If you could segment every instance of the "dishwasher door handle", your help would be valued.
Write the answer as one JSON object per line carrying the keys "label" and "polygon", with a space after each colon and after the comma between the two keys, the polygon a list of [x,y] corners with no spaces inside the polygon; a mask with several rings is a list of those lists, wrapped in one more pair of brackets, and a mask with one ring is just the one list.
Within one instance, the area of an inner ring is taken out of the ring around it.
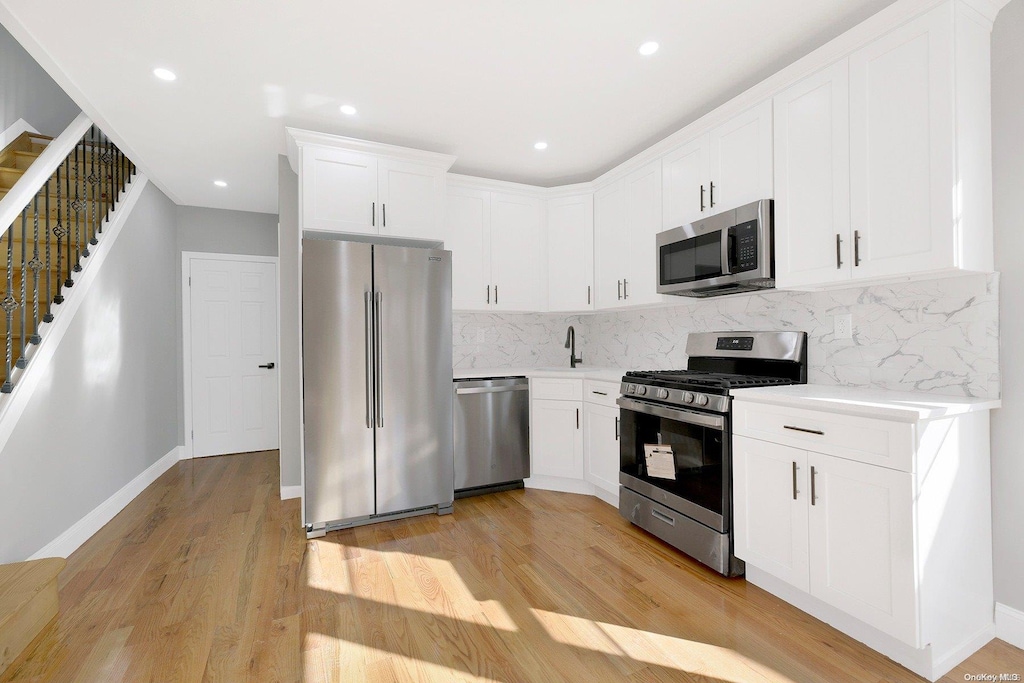
{"label": "dishwasher door handle", "polygon": [[518,385],[497,387],[479,387],[457,388],[456,393],[457,395],[497,393],[516,391],[528,391],[529,387],[525,384]]}

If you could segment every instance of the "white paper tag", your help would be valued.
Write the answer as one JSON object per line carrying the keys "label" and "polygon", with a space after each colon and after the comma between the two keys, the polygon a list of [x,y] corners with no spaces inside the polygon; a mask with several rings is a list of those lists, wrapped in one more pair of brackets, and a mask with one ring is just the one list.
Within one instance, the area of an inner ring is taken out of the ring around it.
{"label": "white paper tag", "polygon": [[673,451],[670,446],[659,445],[655,444],[644,444],[647,473],[649,477],[660,478],[675,480],[676,474]]}

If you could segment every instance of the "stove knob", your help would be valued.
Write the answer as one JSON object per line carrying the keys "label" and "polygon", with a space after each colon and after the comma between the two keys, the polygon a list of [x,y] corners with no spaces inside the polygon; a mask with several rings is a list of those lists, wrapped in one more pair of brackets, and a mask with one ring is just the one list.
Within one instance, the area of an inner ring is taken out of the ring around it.
{"label": "stove knob", "polygon": [[636,385],[632,384],[627,384],[626,387],[626,393],[629,394],[634,394],[636,390]]}
{"label": "stove knob", "polygon": [[667,399],[669,395],[669,393],[667,389],[662,388],[657,390],[657,397],[660,399]]}
{"label": "stove knob", "polygon": [[700,406],[706,406],[709,402],[708,396],[700,394],[696,396],[696,404]]}
{"label": "stove knob", "polygon": [[695,399],[695,395],[691,392],[685,392],[683,397],[683,401],[688,404],[693,403]]}
{"label": "stove knob", "polygon": [[646,395],[647,391],[647,387],[642,385],[638,385],[636,388],[636,395],[640,395],[641,396]]}

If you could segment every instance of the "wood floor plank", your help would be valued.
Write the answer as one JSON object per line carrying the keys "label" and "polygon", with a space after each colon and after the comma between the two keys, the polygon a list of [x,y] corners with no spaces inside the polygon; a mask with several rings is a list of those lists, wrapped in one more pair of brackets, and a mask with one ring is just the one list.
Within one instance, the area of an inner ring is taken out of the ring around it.
{"label": "wood floor plank", "polygon": [[[743,580],[722,578],[623,520],[615,509],[591,497],[523,489],[458,501],[451,516],[424,516],[339,531],[309,542],[300,526],[300,500],[280,501],[276,451],[184,461],[171,469],[71,556],[59,581],[61,610],[54,624],[0,676],[0,682],[85,681],[502,681],[801,683],[921,681],[907,670]],[[944,683],[963,680],[967,673],[1024,673],[1024,652],[996,639],[944,678]]]}

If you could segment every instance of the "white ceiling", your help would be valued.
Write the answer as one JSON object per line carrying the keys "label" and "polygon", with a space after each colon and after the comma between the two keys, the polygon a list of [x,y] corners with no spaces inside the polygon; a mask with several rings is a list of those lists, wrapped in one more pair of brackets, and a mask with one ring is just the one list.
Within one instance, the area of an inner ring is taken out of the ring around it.
{"label": "white ceiling", "polygon": [[[549,186],[589,180],[689,122],[891,3],[887,0],[311,0],[134,0],[1,0],[10,29],[80,104],[135,155],[140,166],[178,203],[265,212],[277,212],[277,154],[284,153],[284,126],[289,125],[457,155],[454,172]],[[646,40],[657,40],[662,48],[652,57],[640,57],[635,49]],[[151,75],[157,66],[173,69],[179,80],[166,84]],[[357,117],[345,117],[338,108],[347,102],[358,108]],[[540,139],[551,145],[541,153],[532,147]],[[215,177],[230,183],[226,190],[212,186]]]}

